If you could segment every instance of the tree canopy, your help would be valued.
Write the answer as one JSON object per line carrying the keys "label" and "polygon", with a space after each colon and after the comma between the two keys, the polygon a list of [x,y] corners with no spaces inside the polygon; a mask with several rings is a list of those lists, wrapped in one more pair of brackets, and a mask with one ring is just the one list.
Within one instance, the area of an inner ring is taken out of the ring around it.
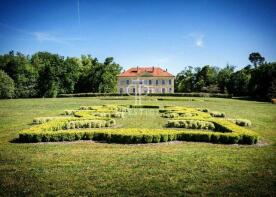
{"label": "tree canopy", "polygon": [[[99,62],[98,59],[89,55],[83,55],[80,57],[64,57],[57,54],[46,52],[38,52],[30,56],[17,52],[12,51],[8,53],[0,56],[0,98],[18,98],[41,97],[55,97],[59,94],[78,93],[92,92],[93,93],[112,93],[117,92],[117,76],[121,71],[121,66],[115,62],[112,57],[107,57],[103,62]],[[234,66],[227,64],[224,68],[219,68],[215,66],[207,65],[200,67],[187,66],[180,72],[176,75],[175,84],[175,92],[195,92],[228,93],[236,96],[249,96],[261,99],[268,99],[276,97],[276,63],[267,63],[260,53],[254,52],[249,55],[249,60],[252,64],[246,66],[239,70],[235,70]]]}
{"label": "tree canopy", "polygon": [[223,68],[219,68],[212,66],[208,65],[201,67],[203,68],[198,67],[194,68],[190,66],[188,67],[184,67],[183,71],[177,74],[175,84],[176,92],[204,92],[225,93],[229,93],[235,96],[250,96],[259,99],[270,99],[276,97],[276,63],[270,63],[264,62],[265,58],[261,56],[259,52],[254,52],[249,55],[249,60],[253,65],[248,65],[241,69],[235,71],[235,67],[228,64]]}
{"label": "tree canopy", "polygon": [[2,76],[8,77],[14,82],[14,91],[11,91],[7,97],[23,98],[32,97],[55,97],[59,94],[86,92],[116,92],[117,75],[120,73],[121,69],[120,65],[114,62],[112,57],[107,57],[103,63],[98,62],[97,58],[94,58],[90,55],[83,55],[79,58],[73,57],[64,57],[57,54],[53,54],[48,52],[38,52],[29,57],[19,52],[15,53],[12,51],[7,54],[0,55],[0,68]]}

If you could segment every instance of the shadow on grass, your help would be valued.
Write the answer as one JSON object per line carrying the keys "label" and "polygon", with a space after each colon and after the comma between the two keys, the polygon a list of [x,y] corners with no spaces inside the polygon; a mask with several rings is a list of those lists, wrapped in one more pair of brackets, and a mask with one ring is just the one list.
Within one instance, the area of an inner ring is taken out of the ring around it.
{"label": "shadow on grass", "polygon": [[252,101],[263,102],[268,103],[271,101],[264,99],[260,99],[247,96],[243,96],[245,97],[232,97],[232,99],[237,100]]}

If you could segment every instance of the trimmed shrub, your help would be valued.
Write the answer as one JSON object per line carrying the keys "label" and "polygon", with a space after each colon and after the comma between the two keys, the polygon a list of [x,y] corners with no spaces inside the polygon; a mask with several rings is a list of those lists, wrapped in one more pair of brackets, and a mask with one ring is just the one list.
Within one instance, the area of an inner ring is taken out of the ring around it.
{"label": "trimmed shrub", "polygon": [[95,133],[89,132],[85,132],[83,136],[82,137],[83,140],[92,140],[93,138],[93,134]]}
{"label": "trimmed shrub", "polygon": [[170,128],[179,128],[196,129],[202,129],[213,130],[215,129],[215,125],[211,122],[206,121],[192,120],[168,120],[166,126]]}
{"label": "trimmed shrub", "polygon": [[165,112],[167,113],[163,113],[162,112],[161,117],[166,118],[176,118],[180,116],[176,113],[169,113]]}
{"label": "trimmed shrub", "polygon": [[159,108],[159,106],[157,105],[130,105],[130,108]]}
{"label": "trimmed shrub", "polygon": [[151,143],[153,140],[153,136],[148,134],[144,134],[146,135],[143,135],[143,142],[146,143]]}
{"label": "trimmed shrub", "polygon": [[49,121],[54,119],[54,117],[37,117],[39,118],[34,118],[32,122],[34,124],[40,124],[45,123]]}
{"label": "trimmed shrub", "polygon": [[155,134],[157,135],[153,135],[153,137],[152,142],[155,143],[159,143],[161,139],[161,135],[159,134]]}
{"label": "trimmed shrub", "polygon": [[143,141],[143,135],[139,134],[141,135],[137,134],[139,135],[133,135],[132,138],[132,143],[142,143]]}
{"label": "trimmed shrub", "polygon": [[204,112],[208,112],[211,111],[207,108],[198,108],[198,111]]}
{"label": "trimmed shrub", "polygon": [[161,137],[160,140],[162,142],[167,142],[168,140],[168,134],[161,134],[160,137]]}
{"label": "trimmed shrub", "polygon": [[64,110],[63,115],[74,115],[74,112],[76,112],[76,110]]}
{"label": "trimmed shrub", "polygon": [[225,117],[225,113],[223,112],[211,111],[210,114],[212,117]]}
{"label": "trimmed shrub", "polygon": [[244,126],[249,127],[252,125],[250,120],[244,119],[226,119],[240,126]]}
{"label": "trimmed shrub", "polygon": [[210,142],[215,143],[219,143],[220,141],[220,135],[219,135],[216,133],[212,133],[211,135]]}

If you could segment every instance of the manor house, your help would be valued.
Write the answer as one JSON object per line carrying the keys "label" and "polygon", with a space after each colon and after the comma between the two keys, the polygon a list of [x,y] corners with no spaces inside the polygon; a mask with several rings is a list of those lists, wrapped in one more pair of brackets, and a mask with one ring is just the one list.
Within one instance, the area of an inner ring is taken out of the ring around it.
{"label": "manor house", "polygon": [[134,67],[124,71],[118,75],[118,93],[120,94],[124,94],[128,93],[133,94],[140,92],[145,94],[146,93],[174,93],[174,76],[167,71],[167,69],[163,69],[159,67]]}

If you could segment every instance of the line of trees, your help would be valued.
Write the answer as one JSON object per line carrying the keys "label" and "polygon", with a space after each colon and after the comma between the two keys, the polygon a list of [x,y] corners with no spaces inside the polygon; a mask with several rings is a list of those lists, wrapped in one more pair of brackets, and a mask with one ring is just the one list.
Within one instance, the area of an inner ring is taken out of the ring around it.
{"label": "line of trees", "polygon": [[79,58],[71,57],[67,57],[65,58],[61,56],[47,52],[38,52],[31,56],[25,55],[19,52],[15,53],[13,51],[0,56],[0,98],[18,98],[41,97],[55,97],[59,94],[87,92],[100,92],[104,93],[116,91],[116,83],[117,79],[116,77],[121,71],[120,65],[114,62],[112,57],[107,57],[103,63],[89,55],[84,55]]}
{"label": "line of trees", "polygon": [[[38,52],[31,56],[12,51],[7,54],[0,55],[0,98],[20,98],[43,97],[55,97],[59,94],[80,93],[88,92],[101,93],[112,93],[116,92],[117,84],[117,76],[122,70],[119,64],[115,63],[112,57],[106,58],[104,62],[100,62],[95,58],[90,55],[83,55],[79,58],[73,57],[65,57],[47,52]],[[276,98],[276,62],[271,63],[265,62],[265,58],[255,51],[249,55],[249,60],[252,64],[245,66],[242,70],[235,71],[235,67],[227,64],[224,68],[220,68],[208,65],[201,67],[187,67],[176,76],[175,85],[175,92],[195,92],[228,93],[236,96],[249,96],[261,99],[267,99]]]}
{"label": "line of trees", "polygon": [[235,66],[227,65],[223,68],[214,67],[209,65],[207,65],[201,68],[196,66],[196,68],[189,66],[184,68],[184,70],[177,74],[176,78],[175,83],[176,92],[202,92],[223,93],[227,93],[232,94],[235,96],[248,96],[259,99],[266,99],[276,98],[276,62],[271,63],[265,62],[265,58],[261,56],[259,52],[254,52],[249,55],[249,60],[252,64],[246,66],[240,70],[235,71]]}

